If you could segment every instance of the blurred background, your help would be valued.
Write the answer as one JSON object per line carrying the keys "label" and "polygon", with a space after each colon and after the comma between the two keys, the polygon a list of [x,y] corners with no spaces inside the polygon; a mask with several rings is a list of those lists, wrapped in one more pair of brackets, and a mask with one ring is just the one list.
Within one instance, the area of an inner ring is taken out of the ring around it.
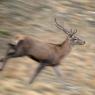
{"label": "blurred background", "polygon": [[63,82],[59,81],[51,67],[47,67],[47,69],[42,72],[32,85],[28,85],[28,82],[31,75],[35,70],[37,66],[37,62],[34,61],[26,57],[18,58],[9,60],[7,65],[3,72],[0,72],[0,95],[95,95],[95,0],[0,0],[0,57],[4,56],[5,52],[7,48],[7,44],[13,37],[15,35],[19,33],[21,34],[28,35],[32,36],[38,39],[40,39],[46,42],[55,43],[61,43],[66,37],[66,35],[61,30],[57,29],[55,25],[54,18],[56,17],[58,22],[59,22],[62,26],[64,22],[64,26],[68,29],[77,29],[78,31],[77,35],[86,41],[86,45],[82,46],[75,46],[72,51],[65,60],[62,60],[60,67],[62,71],[64,80]]}

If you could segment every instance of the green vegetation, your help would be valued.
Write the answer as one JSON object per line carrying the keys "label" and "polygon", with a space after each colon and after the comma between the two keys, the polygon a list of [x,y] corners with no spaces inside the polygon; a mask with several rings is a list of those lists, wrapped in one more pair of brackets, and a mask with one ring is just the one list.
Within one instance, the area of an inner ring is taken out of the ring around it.
{"label": "green vegetation", "polygon": [[10,33],[9,32],[4,30],[0,30],[0,37],[4,36],[2,37],[6,36],[10,36]]}

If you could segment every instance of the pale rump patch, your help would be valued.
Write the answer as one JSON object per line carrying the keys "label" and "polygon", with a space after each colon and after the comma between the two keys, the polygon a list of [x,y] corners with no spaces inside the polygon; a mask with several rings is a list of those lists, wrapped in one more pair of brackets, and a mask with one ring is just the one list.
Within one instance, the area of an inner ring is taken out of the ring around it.
{"label": "pale rump patch", "polygon": [[19,41],[24,39],[28,37],[27,36],[20,34],[16,34],[15,36],[14,34],[10,42],[10,43],[15,44],[17,44]]}

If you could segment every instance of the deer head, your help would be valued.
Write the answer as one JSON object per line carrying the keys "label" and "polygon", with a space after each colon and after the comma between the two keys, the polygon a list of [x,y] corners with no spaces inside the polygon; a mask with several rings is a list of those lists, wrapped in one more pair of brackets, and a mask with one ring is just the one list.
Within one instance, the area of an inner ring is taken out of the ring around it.
{"label": "deer head", "polygon": [[57,23],[56,17],[55,19],[56,27],[63,31],[64,31],[65,34],[67,34],[68,38],[70,41],[72,45],[84,45],[85,43],[85,41],[84,41],[78,37],[74,35],[77,33],[77,29],[76,28],[73,32],[72,28],[71,30],[66,30],[68,29],[64,28],[64,24],[62,27],[60,24]]}

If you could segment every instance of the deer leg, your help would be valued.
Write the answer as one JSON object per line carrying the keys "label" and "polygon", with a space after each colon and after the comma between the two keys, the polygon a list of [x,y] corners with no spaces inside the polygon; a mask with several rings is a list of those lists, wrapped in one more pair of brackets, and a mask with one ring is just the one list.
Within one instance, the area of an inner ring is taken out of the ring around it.
{"label": "deer leg", "polygon": [[5,55],[5,57],[0,59],[0,62],[3,62],[1,63],[0,64],[0,71],[2,71],[7,59],[7,58],[9,51],[13,48],[9,45]]}
{"label": "deer leg", "polygon": [[17,50],[16,49],[16,45],[11,43],[8,43],[9,49]]}
{"label": "deer leg", "polygon": [[10,52],[12,53],[8,53],[5,57],[0,60],[0,62],[2,62],[0,65],[0,70],[1,72],[4,68],[8,60],[8,59],[12,58],[15,53],[16,52]]}
{"label": "deer leg", "polygon": [[[12,45],[10,42],[8,45],[8,48],[5,54],[5,57],[0,59],[0,61],[1,63],[4,59],[5,58],[9,55],[12,55],[8,53],[10,52],[10,50],[14,50],[15,52],[15,45]],[[11,53],[12,53],[13,52],[11,52]]]}
{"label": "deer leg", "polygon": [[4,68],[7,62],[10,58],[13,58],[22,56],[22,53],[20,49],[16,50],[12,52],[9,52],[11,48],[12,47],[8,48],[8,49],[4,58],[0,59],[0,62],[2,62],[0,65],[0,70],[1,72]]}
{"label": "deer leg", "polygon": [[61,71],[58,66],[54,66],[53,68],[55,73],[56,74],[58,79],[62,82],[63,82],[63,76],[62,78],[63,73]]}
{"label": "deer leg", "polygon": [[33,83],[36,78],[45,67],[47,65],[41,64],[40,64],[36,70],[32,78],[30,79],[29,84]]}

